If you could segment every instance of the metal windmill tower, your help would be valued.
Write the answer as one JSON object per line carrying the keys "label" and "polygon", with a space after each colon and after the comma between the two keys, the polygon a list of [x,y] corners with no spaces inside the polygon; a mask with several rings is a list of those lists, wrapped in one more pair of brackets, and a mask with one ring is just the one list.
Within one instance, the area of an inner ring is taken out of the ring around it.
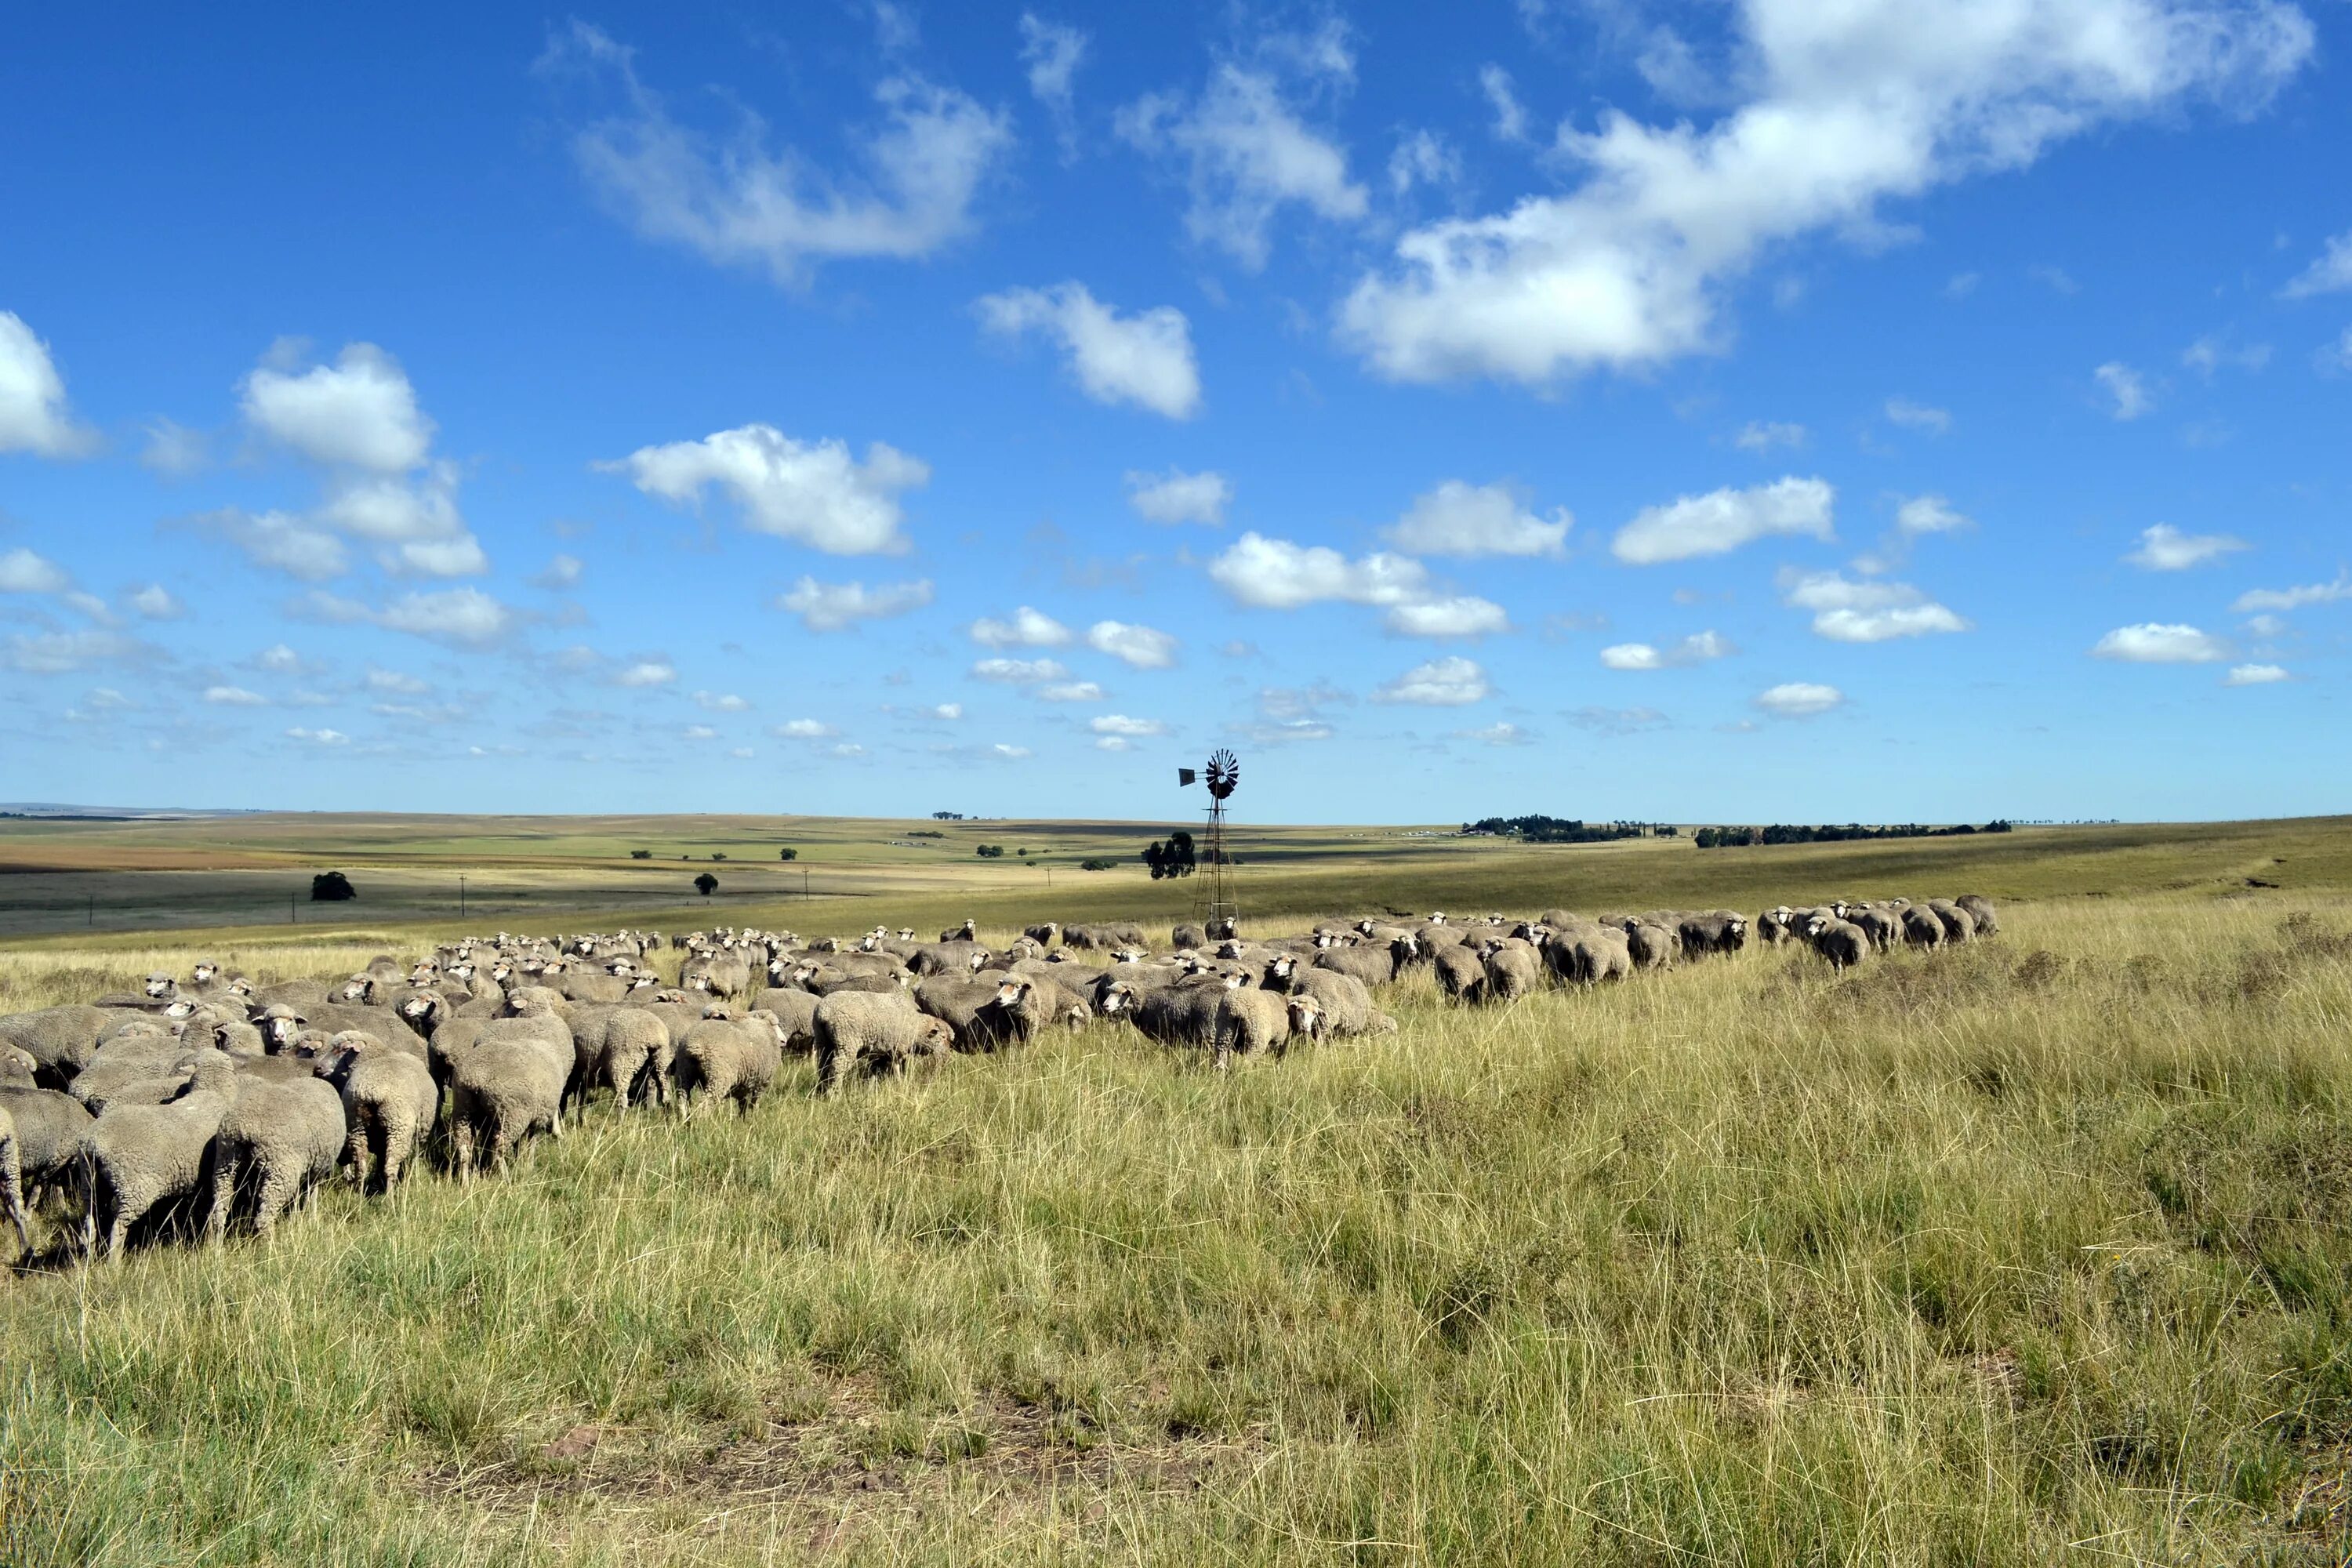
{"label": "metal windmill tower", "polygon": [[[1212,752],[1202,776],[1211,800],[1202,850],[1206,863],[1207,918],[1211,922],[1238,920],[1238,910],[1233,889],[1225,832],[1226,803],[1238,784],[1238,762],[1232,750],[1221,748]],[[1180,787],[1192,784],[1197,778],[1192,769],[1179,768]]]}

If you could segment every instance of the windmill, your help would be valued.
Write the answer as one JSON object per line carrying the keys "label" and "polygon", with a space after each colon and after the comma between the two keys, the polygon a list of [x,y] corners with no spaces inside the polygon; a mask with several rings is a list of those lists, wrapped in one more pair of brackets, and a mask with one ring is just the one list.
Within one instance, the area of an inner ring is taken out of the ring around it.
{"label": "windmill", "polygon": [[1190,768],[1179,768],[1180,787],[1191,785],[1202,776],[1211,800],[1204,846],[1207,867],[1208,919],[1211,923],[1237,921],[1238,910],[1233,895],[1225,838],[1225,804],[1238,784],[1238,762],[1232,750],[1221,748],[1212,752],[1202,776]]}

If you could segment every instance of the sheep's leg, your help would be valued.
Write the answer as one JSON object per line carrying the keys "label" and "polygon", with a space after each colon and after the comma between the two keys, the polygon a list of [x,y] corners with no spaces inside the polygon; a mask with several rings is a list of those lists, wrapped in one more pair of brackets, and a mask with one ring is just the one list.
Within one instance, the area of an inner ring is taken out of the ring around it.
{"label": "sheep's leg", "polygon": [[275,1170],[265,1169],[257,1198],[255,1226],[257,1236],[265,1240],[270,1236],[277,1221],[291,1205],[296,1195],[289,1180]]}
{"label": "sheep's leg", "polygon": [[233,1205],[242,1163],[241,1156],[216,1148],[211,1204],[206,1217],[206,1237],[215,1244],[223,1238]]}
{"label": "sheep's leg", "polygon": [[365,1191],[368,1162],[368,1146],[373,1119],[362,1113],[352,1117],[341,1162],[346,1180]]}
{"label": "sheep's leg", "polygon": [[22,1192],[20,1156],[15,1143],[0,1146],[0,1204],[5,1204],[18,1237],[21,1254],[30,1254],[33,1249],[28,1217]]}

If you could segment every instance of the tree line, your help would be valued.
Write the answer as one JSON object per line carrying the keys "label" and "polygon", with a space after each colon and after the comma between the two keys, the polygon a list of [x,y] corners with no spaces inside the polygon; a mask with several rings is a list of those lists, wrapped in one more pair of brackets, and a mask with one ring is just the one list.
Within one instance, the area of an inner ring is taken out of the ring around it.
{"label": "tree line", "polygon": [[2011,832],[2013,825],[2004,818],[1979,826],[1966,824],[1931,826],[1916,824],[1879,826],[1844,825],[1743,826],[1710,826],[1698,829],[1695,840],[1699,848],[1942,837]]}

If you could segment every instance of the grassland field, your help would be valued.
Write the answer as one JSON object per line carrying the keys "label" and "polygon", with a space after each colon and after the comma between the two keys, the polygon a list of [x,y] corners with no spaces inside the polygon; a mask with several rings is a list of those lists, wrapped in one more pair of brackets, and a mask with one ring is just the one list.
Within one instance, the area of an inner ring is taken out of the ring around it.
{"label": "grassland field", "polygon": [[[1108,1023],[821,1102],[801,1061],[755,1112],[676,1118],[599,1102],[504,1178],[461,1186],[432,1173],[386,1201],[333,1187],[268,1244],[152,1247],[109,1269],[36,1262],[0,1280],[0,1563],[363,1564],[867,1563],[2331,1563],[2352,1562],[2352,818],[2025,830],[2000,837],[1699,851],[1684,840],[1538,849],[1381,829],[1275,828],[1239,842],[1244,920],[1261,931],[1360,912],[1724,905],[1976,890],[2002,905],[1999,940],[1833,974],[1806,953],[1754,950],[1600,989],[1462,1010],[1417,974],[1393,988],[1394,1035],[1308,1047],[1222,1076]],[[1154,830],[1122,825],[282,817],[128,826],[0,826],[0,1009],[77,1000],[209,955],[265,979],[335,973],[463,931],[739,923],[826,933],[978,919],[987,937],[1042,917],[1188,917],[1197,887],[1149,881],[1132,856]],[[352,875],[361,904],[253,919],[218,889],[299,888],[329,868]],[[461,921],[427,895],[459,870],[521,896]],[[115,896],[112,931],[14,899]],[[975,858],[980,841],[1043,850],[1053,872]],[[722,879],[708,905],[684,885],[701,868]]]}

